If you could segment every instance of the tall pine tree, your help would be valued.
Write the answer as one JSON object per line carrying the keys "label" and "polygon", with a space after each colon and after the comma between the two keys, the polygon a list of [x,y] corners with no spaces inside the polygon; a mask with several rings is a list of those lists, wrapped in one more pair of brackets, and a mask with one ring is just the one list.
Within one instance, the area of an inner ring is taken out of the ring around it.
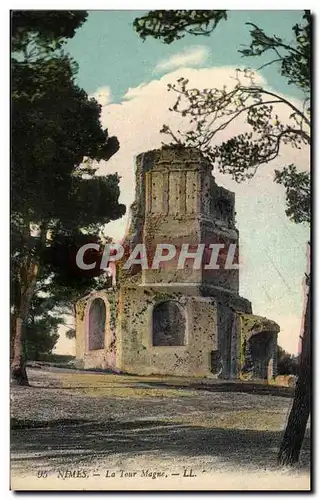
{"label": "tall pine tree", "polygon": [[[39,276],[43,276],[43,267],[50,266],[51,278],[60,271],[55,253],[50,251],[57,241],[68,246],[73,241],[93,236],[98,239],[101,226],[122,216],[126,206],[119,204],[119,177],[115,174],[103,177],[97,175],[91,161],[108,160],[119,148],[118,140],[101,127],[100,118],[101,106],[76,84],[77,65],[62,49],[64,44],[86,20],[87,13],[82,11],[12,11],[12,115],[11,220],[12,328],[13,334],[11,372],[13,383],[28,385],[22,341],[27,335],[26,325]],[[65,273],[63,264],[60,272]]]}

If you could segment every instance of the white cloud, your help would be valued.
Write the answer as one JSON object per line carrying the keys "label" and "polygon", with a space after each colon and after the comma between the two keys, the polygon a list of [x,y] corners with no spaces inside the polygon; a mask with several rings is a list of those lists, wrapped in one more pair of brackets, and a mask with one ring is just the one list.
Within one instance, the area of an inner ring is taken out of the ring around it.
{"label": "white cloud", "polygon": [[[240,272],[240,294],[252,301],[254,313],[266,316],[278,322],[282,328],[279,337],[280,345],[294,353],[297,349],[303,302],[302,280],[306,267],[306,245],[308,234],[306,229],[289,221],[284,212],[285,204],[284,188],[273,182],[274,169],[292,163],[307,170],[309,163],[309,154],[307,148],[296,150],[286,147],[275,161],[261,167],[253,180],[238,185],[230,177],[214,172],[217,183],[236,193],[237,226],[240,232],[240,249],[243,262]],[[120,200],[129,207],[134,198],[135,185],[134,174],[134,157],[141,152],[161,147],[161,142],[167,138],[158,132],[164,123],[176,129],[184,130],[185,122],[179,115],[167,110],[176,101],[173,92],[167,92],[167,83],[173,83],[180,77],[188,78],[191,85],[200,88],[221,87],[234,85],[234,67],[222,68],[185,69],[172,72],[152,81],[128,90],[121,104],[109,104],[102,108],[102,125],[108,127],[111,134],[118,137],[120,144],[120,151],[106,163],[101,164],[101,173],[118,172],[121,177],[120,185],[121,193]],[[107,227],[107,233],[116,239],[121,239],[126,229],[128,213],[123,219],[110,223]],[[242,132],[245,126],[244,122],[239,120],[220,135],[221,140]],[[279,117],[284,119],[288,114],[287,110],[280,106],[278,111]],[[257,75],[257,82],[266,84],[261,76]]]}
{"label": "white cloud", "polygon": [[105,106],[111,102],[111,91],[110,87],[106,86],[105,86],[97,89],[95,93],[90,96],[93,97],[98,101],[98,102],[101,106]]}
{"label": "white cloud", "polygon": [[160,72],[168,70],[172,70],[177,68],[194,66],[198,66],[204,64],[208,58],[209,54],[209,49],[205,46],[194,46],[161,61],[156,65],[155,70],[156,72]]}

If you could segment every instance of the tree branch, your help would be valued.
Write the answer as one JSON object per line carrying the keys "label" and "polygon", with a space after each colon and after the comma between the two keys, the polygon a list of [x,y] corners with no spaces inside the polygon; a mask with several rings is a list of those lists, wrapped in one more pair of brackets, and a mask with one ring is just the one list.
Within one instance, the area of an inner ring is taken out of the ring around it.
{"label": "tree branch", "polygon": [[[259,106],[267,104],[271,104],[279,102],[280,101],[266,101],[264,102],[260,102],[252,104],[242,109],[233,115],[229,120],[225,122],[216,129],[211,132],[210,135],[210,139],[208,140],[211,140],[216,133],[223,130],[234,120],[238,117],[244,112],[248,111],[253,108]],[[212,121],[208,126],[208,129],[213,123]]]}
{"label": "tree branch", "polygon": [[252,89],[255,91],[250,91],[250,87],[240,87],[243,92],[253,93],[255,92],[263,94],[269,95],[278,99],[283,103],[287,105],[297,113],[306,123],[309,127],[311,124],[309,120],[308,120],[304,114],[289,101],[275,93],[268,91],[267,91],[262,88]]}
{"label": "tree branch", "polygon": [[[302,53],[293,47],[284,43],[281,41],[273,39],[273,40],[277,47],[281,47],[291,52],[295,52],[298,55],[303,56],[303,53]],[[258,31],[264,35],[264,34],[263,30],[253,23],[249,22],[244,23],[249,26],[252,26]],[[271,45],[267,48],[271,48],[273,49],[275,47],[270,44]],[[270,43],[272,41],[271,37],[267,37],[270,39]]]}

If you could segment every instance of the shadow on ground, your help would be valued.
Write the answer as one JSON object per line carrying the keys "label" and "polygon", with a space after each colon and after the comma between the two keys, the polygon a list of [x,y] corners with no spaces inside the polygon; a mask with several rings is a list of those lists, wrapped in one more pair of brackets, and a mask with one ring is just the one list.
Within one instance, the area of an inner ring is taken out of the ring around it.
{"label": "shadow on ground", "polygon": [[[179,456],[185,459],[204,456],[208,459],[233,467],[275,468],[277,452],[283,432],[261,431],[199,427],[157,420],[143,420],[131,422],[115,421],[106,422],[72,421],[59,421],[45,422],[28,422],[15,419],[11,435],[11,443],[14,454],[11,465],[16,468],[22,460],[26,465],[29,461],[34,466],[48,466],[59,465],[75,467],[98,460],[111,460],[113,454],[135,455],[141,453],[156,452],[161,456],[166,455]],[[309,468],[310,454],[310,438],[308,434],[305,439],[299,470],[304,471]]]}
{"label": "shadow on ground", "polygon": [[223,382],[219,380],[213,382],[190,383],[187,385],[176,384],[163,382],[136,382],[135,387],[155,388],[180,389],[200,390],[212,392],[236,392],[263,395],[272,395],[280,397],[285,397],[292,398],[294,394],[294,388],[274,386],[260,383],[238,382]]}
{"label": "shadow on ground", "polygon": [[[286,387],[274,386],[260,383],[226,382],[217,381],[207,383],[203,382],[199,383],[190,383],[186,384],[180,383],[173,383],[154,381],[130,383],[130,380],[122,385],[127,388],[165,389],[186,390],[194,391],[193,390],[228,393],[228,392],[254,394],[259,395],[268,396],[272,395],[278,397],[293,398],[294,394],[294,388],[290,387]],[[29,385],[34,389],[42,390],[45,389],[73,390],[80,390],[93,389],[93,385],[66,386],[64,387],[54,382],[50,387],[47,383],[44,385]],[[106,379],[105,384],[99,384],[100,389],[104,387],[107,388],[112,387],[117,380],[110,382]]]}

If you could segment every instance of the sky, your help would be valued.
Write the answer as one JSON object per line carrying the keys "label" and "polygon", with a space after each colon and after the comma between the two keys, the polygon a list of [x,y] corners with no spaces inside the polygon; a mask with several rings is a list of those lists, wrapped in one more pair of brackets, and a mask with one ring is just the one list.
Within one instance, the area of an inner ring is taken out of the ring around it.
{"label": "sky", "polygon": [[[150,38],[143,42],[135,32],[132,25],[134,19],[146,11],[90,11],[87,21],[65,48],[78,63],[78,84],[99,101],[102,106],[101,120],[104,127],[108,128],[110,135],[117,135],[121,150],[106,163],[101,161],[99,174],[118,172],[121,177],[120,186],[121,192],[120,201],[129,207],[134,198],[134,158],[139,153],[160,147],[164,137],[159,132],[164,122],[176,129],[183,127],[180,117],[167,111],[174,101],[174,95],[167,92],[167,83],[173,83],[181,76],[189,79],[190,83],[200,88],[221,87],[225,84],[234,85],[235,68],[249,66],[256,69],[269,59],[244,59],[238,51],[242,44],[246,45],[250,40],[248,22],[256,24],[267,32],[284,38],[290,43],[292,39],[292,26],[301,20],[302,11],[229,11],[228,21],[222,21],[209,37],[188,35],[170,45]],[[308,228],[289,221],[285,214],[285,193],[283,188],[273,182],[274,169],[294,162],[300,170],[309,170],[309,157],[307,147],[298,151],[285,146],[275,161],[261,167],[253,179],[239,185],[228,176],[214,172],[217,183],[236,193],[237,226],[240,232],[240,248],[242,263],[240,269],[240,294],[252,302],[253,313],[271,318],[280,325],[279,344],[289,352],[296,354],[298,349],[304,298],[303,279],[306,268],[306,252],[308,237]],[[294,86],[289,86],[279,73],[279,68],[274,64],[256,72],[256,81],[282,95],[299,106],[302,97]],[[106,233],[117,241],[124,235],[128,215],[106,227]],[[56,352],[74,354],[74,341],[67,340],[62,329]],[[246,127],[243,120],[239,120],[221,136],[220,141],[240,132]],[[286,121],[288,112],[282,107],[279,111],[279,116]]]}

